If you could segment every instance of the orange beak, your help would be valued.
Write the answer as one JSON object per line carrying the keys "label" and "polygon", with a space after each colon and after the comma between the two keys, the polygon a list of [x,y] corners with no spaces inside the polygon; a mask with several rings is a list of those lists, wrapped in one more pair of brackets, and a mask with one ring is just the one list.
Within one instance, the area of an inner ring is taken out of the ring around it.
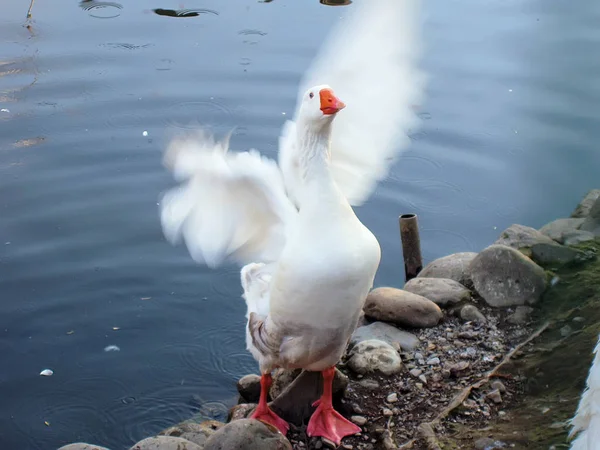
{"label": "orange beak", "polygon": [[324,115],[328,115],[335,114],[346,106],[343,102],[336,97],[331,89],[322,89],[320,92],[320,108]]}

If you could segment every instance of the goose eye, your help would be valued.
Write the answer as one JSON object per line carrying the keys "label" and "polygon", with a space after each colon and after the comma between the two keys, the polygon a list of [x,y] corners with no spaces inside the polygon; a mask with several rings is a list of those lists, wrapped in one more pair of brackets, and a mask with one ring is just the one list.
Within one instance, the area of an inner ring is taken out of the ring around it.
{"label": "goose eye", "polygon": [[312,93],[309,93],[309,98],[311,98],[311,100],[314,96],[314,93],[310,92]]}

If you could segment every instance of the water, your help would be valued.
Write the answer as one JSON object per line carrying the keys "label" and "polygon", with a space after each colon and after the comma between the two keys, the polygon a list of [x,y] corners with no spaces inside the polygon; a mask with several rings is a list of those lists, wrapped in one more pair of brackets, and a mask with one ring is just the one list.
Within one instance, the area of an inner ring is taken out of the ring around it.
{"label": "water", "polygon": [[[0,14],[0,356],[0,449],[51,449],[78,439],[121,449],[194,413],[200,406],[218,416],[235,393],[234,380],[257,369],[243,345],[244,306],[235,266],[212,272],[193,263],[184,248],[171,248],[162,237],[157,214],[157,198],[172,182],[160,164],[161,152],[174,129],[203,123],[222,131],[238,126],[232,142],[236,149],[255,147],[274,157],[280,126],[294,108],[297,83],[330,26],[347,7],[327,7],[316,0],[297,2],[291,0],[222,2],[207,0],[184,4],[168,1],[142,4],[65,0],[35,2],[30,30],[24,27],[28,1],[4,1]],[[589,188],[600,186],[600,129],[596,113],[600,99],[600,59],[596,58],[600,41],[600,3],[584,0],[575,7],[567,0],[426,1],[425,32],[427,50],[423,65],[432,77],[423,111],[424,126],[370,202],[356,212],[377,236],[384,250],[377,285],[403,283],[397,215],[413,211],[419,215],[426,261],[456,251],[476,251],[493,242],[504,227],[516,222],[538,227],[559,216],[566,216]],[[38,376],[47,367],[55,371],[52,377]],[[121,351],[104,352],[108,345],[117,345]]]}

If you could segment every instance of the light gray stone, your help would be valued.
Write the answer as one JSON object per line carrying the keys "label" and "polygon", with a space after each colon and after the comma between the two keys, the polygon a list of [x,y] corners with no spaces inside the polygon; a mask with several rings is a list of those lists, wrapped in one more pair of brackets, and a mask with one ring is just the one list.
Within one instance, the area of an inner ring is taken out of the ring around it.
{"label": "light gray stone", "polygon": [[166,436],[180,437],[196,444],[202,447],[210,436],[224,426],[226,424],[213,420],[209,420],[199,424],[190,422],[184,422],[169,428],[159,433],[159,435]]}
{"label": "light gray stone", "polygon": [[413,334],[406,331],[400,330],[396,327],[383,322],[373,322],[375,323],[358,328],[353,334],[350,340],[350,345],[353,346],[362,341],[374,339],[380,340],[386,342],[399,351],[401,350],[414,350],[420,343],[419,339]]}
{"label": "light gray stone", "polygon": [[129,450],[203,450],[203,447],[200,446],[183,438],[170,436],[156,436],[147,438],[133,445]]}
{"label": "light gray stone", "polygon": [[584,261],[589,259],[590,255],[570,247],[553,243],[554,244],[547,244],[537,244],[531,248],[531,259],[532,259],[539,264],[546,266],[551,265],[563,265],[572,263],[578,261]]}
{"label": "light gray stone", "polygon": [[468,267],[477,254],[473,252],[462,252],[449,255],[436,259],[425,266],[422,271],[418,274],[417,278],[442,278],[451,279],[467,287],[471,287],[470,275],[468,271]]}
{"label": "light gray stone", "polygon": [[583,218],[561,218],[551,222],[542,227],[539,231],[546,236],[561,244],[565,242],[565,235],[578,230],[585,221]]}
{"label": "light gray stone", "polygon": [[588,192],[576,208],[571,215],[572,218],[587,218],[594,204],[600,197],[600,189],[595,189]]}
{"label": "light gray stone", "polygon": [[534,304],[538,302],[547,287],[547,278],[543,269],[520,252],[510,247],[495,244],[486,248],[472,261],[470,269],[475,289],[488,305],[495,307],[502,307]]}
{"label": "light gray stone", "polygon": [[[532,228],[517,224],[513,224],[503,232],[495,244],[504,245],[518,250],[525,255],[529,257],[539,264],[546,265],[564,265],[581,259],[585,259],[582,253],[572,248],[564,246],[559,244],[549,237],[541,232]],[[582,220],[580,219],[560,219],[563,220]],[[555,229],[560,226],[554,226]]]}
{"label": "light gray stone", "polygon": [[248,418],[257,406],[257,404],[253,403],[241,403],[233,406],[229,411],[228,418],[228,422],[231,422],[237,420]]}
{"label": "light gray stone", "polygon": [[473,322],[478,323],[483,323],[488,322],[486,318],[476,306],[472,305],[466,305],[461,308],[460,315],[461,319],[465,321]]}
{"label": "light gray stone", "polygon": [[61,447],[57,450],[109,450],[105,447],[86,443],[73,443]]}
{"label": "light gray stone", "polygon": [[470,291],[458,282],[447,278],[421,278],[417,277],[410,280],[404,286],[404,290],[424,297],[432,301],[441,307],[453,305],[462,301],[466,301],[470,299],[471,295]]}
{"label": "light gray stone", "polygon": [[355,373],[362,374],[380,372],[386,375],[391,375],[399,372],[402,367],[401,359],[397,351],[387,343],[379,340],[369,340],[358,343],[352,350],[348,361],[348,365]]}
{"label": "light gray stone", "polygon": [[439,307],[431,301],[421,296],[409,292],[394,288],[386,287],[382,287],[372,290],[368,295],[363,309],[364,309],[366,316],[371,317],[377,320],[389,322],[409,327],[419,327],[424,328],[436,326],[442,318],[443,314]]}
{"label": "light gray stone", "polygon": [[274,427],[257,420],[251,419],[241,419],[230,423],[225,426],[212,435],[206,442],[204,450],[292,450],[292,446],[285,436]]}
{"label": "light gray stone", "polygon": [[514,313],[510,314],[506,319],[508,323],[517,325],[518,324],[524,324],[528,322],[530,316],[534,310],[532,307],[526,306],[517,306]]}
{"label": "light gray stone", "polygon": [[595,237],[600,237],[600,197],[595,200],[595,201],[585,221],[581,227],[581,230],[587,231],[593,233]]}
{"label": "light gray stone", "polygon": [[248,402],[257,402],[259,398],[261,389],[261,383],[260,385],[261,378],[259,375],[253,374],[246,375],[237,381],[237,389],[242,398]]}
{"label": "light gray stone", "polygon": [[555,244],[555,242],[549,237],[534,228],[518,224],[513,224],[501,233],[495,244],[504,245],[519,250],[531,248],[533,246],[540,243]]}
{"label": "light gray stone", "polygon": [[576,230],[576,231],[565,233],[564,238],[564,245],[575,246],[584,242],[588,242],[589,241],[594,240],[595,236],[593,232],[581,230]]}

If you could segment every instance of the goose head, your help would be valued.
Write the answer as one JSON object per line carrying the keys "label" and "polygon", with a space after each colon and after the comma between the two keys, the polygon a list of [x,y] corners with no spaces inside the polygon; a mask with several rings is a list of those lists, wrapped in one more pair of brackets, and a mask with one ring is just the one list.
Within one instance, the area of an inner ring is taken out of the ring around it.
{"label": "goose head", "polygon": [[330,124],[340,110],[346,106],[334,93],[333,89],[327,85],[318,85],[307,90],[303,95],[299,111],[299,116],[306,125],[312,126],[317,128],[321,128],[327,124]]}

